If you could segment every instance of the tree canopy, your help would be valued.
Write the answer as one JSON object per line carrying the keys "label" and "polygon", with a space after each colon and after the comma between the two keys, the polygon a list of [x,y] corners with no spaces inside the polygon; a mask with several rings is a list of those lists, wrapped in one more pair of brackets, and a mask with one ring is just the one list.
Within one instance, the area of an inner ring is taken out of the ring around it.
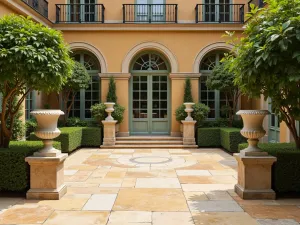
{"label": "tree canopy", "polygon": [[234,71],[236,75],[235,81],[238,85],[243,93],[253,97],[260,96],[262,93],[266,99],[270,97],[273,111],[279,116],[279,119],[285,122],[293,135],[298,148],[300,148],[300,139],[296,129],[295,120],[300,118],[300,13],[300,0],[266,0],[268,7],[260,9],[254,9],[252,13],[252,17],[247,24],[244,33],[244,37],[236,47],[237,56],[230,67]]}
{"label": "tree canopy", "polygon": [[[42,91],[47,93],[60,90],[62,86],[67,80],[71,73],[72,65],[72,61],[69,55],[69,50],[63,39],[62,35],[60,32],[34,22],[30,18],[26,18],[22,16],[17,16],[13,15],[3,16],[0,20],[0,90],[2,97],[1,128],[2,128],[1,137],[2,140],[1,145],[8,148],[9,141],[12,135],[12,128],[15,117],[19,109],[27,94],[33,90]],[[11,104],[14,99],[18,99],[17,104]],[[6,123],[8,119],[11,121],[10,126]]]}

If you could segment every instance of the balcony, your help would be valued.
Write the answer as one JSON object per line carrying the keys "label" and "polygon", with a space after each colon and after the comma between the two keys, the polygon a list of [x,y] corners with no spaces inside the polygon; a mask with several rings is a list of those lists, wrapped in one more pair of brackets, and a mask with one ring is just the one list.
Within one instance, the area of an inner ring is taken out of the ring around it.
{"label": "balcony", "polygon": [[264,7],[266,3],[265,4],[264,0],[250,0],[248,3],[248,9],[250,13],[251,9],[250,5],[253,4],[258,7],[260,8]]}
{"label": "balcony", "polygon": [[105,19],[104,16],[105,8],[103,4],[56,4],[56,23],[104,23]]}
{"label": "balcony", "polygon": [[195,9],[196,13],[196,23],[244,23],[245,8],[245,4],[197,4]]}
{"label": "balcony", "polygon": [[48,1],[44,0],[21,0],[25,3],[39,13],[45,17],[48,18]]}
{"label": "balcony", "polygon": [[123,4],[123,23],[177,23],[178,21],[178,5],[176,4]]}

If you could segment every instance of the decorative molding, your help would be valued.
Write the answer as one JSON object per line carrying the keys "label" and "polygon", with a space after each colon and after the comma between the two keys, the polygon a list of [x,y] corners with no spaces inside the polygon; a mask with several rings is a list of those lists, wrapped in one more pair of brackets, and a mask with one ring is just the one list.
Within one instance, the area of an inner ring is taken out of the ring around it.
{"label": "decorative molding", "polygon": [[218,43],[213,43],[207,46],[200,50],[200,51],[196,57],[194,61],[193,67],[193,71],[194,73],[198,73],[199,71],[199,67],[202,60],[206,55],[208,53],[215,50],[224,50],[231,51],[233,49],[233,45],[228,44],[224,42],[216,42]]}
{"label": "decorative molding", "polygon": [[101,67],[101,71],[102,73],[106,73],[108,69],[107,66],[106,60],[105,58],[99,49],[90,44],[83,42],[71,42],[73,43],[69,43],[70,49],[73,50],[85,50],[90,52],[94,54],[97,58],[99,62]]}
{"label": "decorative molding", "polygon": [[201,73],[171,73],[170,72],[169,77],[171,80],[174,79],[180,79],[178,80],[186,79],[188,77],[192,79],[192,80],[199,79],[201,75]]}
{"label": "decorative molding", "polygon": [[178,72],[178,63],[176,58],[172,52],[165,46],[159,43],[155,42],[143,42],[145,43],[141,43],[133,47],[127,54],[124,59],[122,63],[122,73],[129,73],[130,65],[131,62],[134,57],[139,53],[143,51],[150,50],[155,50],[163,54],[167,59],[170,64],[171,68],[171,72],[174,73]]}
{"label": "decorative molding", "polygon": [[268,115],[271,113],[267,110],[241,110],[236,113],[238,115]]}
{"label": "decorative molding", "polygon": [[131,74],[129,73],[99,73],[99,77],[103,80],[107,80],[111,77],[113,77],[117,79],[118,80],[122,79],[129,80],[131,76]]}

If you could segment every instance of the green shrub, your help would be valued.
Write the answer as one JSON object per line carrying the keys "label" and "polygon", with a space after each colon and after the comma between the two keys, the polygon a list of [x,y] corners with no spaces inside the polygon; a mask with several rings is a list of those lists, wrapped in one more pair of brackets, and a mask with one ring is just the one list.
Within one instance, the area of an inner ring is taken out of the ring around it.
{"label": "green shrub", "polygon": [[101,128],[93,127],[86,127],[82,129],[82,137],[81,146],[84,147],[100,147],[100,146],[102,142],[102,132]]}
{"label": "green shrub", "polygon": [[219,147],[221,146],[220,137],[220,128],[198,128],[198,145],[201,147]]}
{"label": "green shrub", "polygon": [[239,144],[244,143],[246,140],[247,139],[243,137],[240,132],[240,129],[236,128],[220,128],[220,138],[222,147],[224,148],[228,151],[233,153],[237,153]]}
{"label": "green shrub", "polygon": [[[106,107],[104,103],[99,103],[101,104],[96,104],[91,107],[91,111],[93,118],[97,121],[102,125],[101,121],[106,119],[105,118],[107,117],[107,113],[105,111]],[[119,122],[117,122],[118,124],[122,122],[124,118],[124,115],[125,107],[122,106],[118,104],[115,104],[114,107],[114,112],[112,113],[112,117]]]}
{"label": "green shrub", "polygon": [[[229,125],[229,119],[223,118],[219,118],[215,120],[206,120],[201,122],[198,126],[199,127],[228,127]],[[233,127],[240,128],[244,127],[243,126],[243,121],[241,120],[234,120],[233,123]]]}
{"label": "green shrub", "polygon": [[[61,132],[60,136],[59,136],[53,140],[60,142],[61,144],[61,149],[63,153],[69,153],[75,150],[81,146],[82,134],[82,129],[84,128],[78,127],[64,127],[60,128]],[[33,133],[31,134],[30,135],[30,140],[40,140],[39,138],[34,135],[34,133]]]}
{"label": "green shrub", "polygon": [[[0,149],[0,191],[10,191],[25,192],[29,187],[29,165],[25,162],[25,158],[32,155],[36,151],[37,151],[43,147],[43,143],[40,141],[11,141],[10,144],[9,149]],[[54,142],[54,148],[61,149],[60,142]]]}
{"label": "green shrub", "polygon": [[33,119],[30,119],[25,122],[26,132],[26,137],[27,137],[33,132],[34,132],[37,126],[37,122],[35,118],[31,118]]}
{"label": "green shrub", "polygon": [[86,127],[88,124],[88,122],[80,119],[81,118],[75,117],[69,117],[66,122],[65,126],[68,127]]}
{"label": "green shrub", "polygon": [[[210,110],[205,104],[200,103],[196,103],[196,104],[191,107],[194,109],[194,110],[191,115],[193,119],[197,121],[197,124],[201,124],[202,121],[204,121],[205,117],[206,119]],[[185,120],[186,116],[187,118],[187,114],[185,111],[185,105],[183,104],[177,108],[175,112],[176,118],[176,119],[179,123],[181,120]]]}
{"label": "green shrub", "polygon": [[[274,163],[272,169],[272,188],[278,193],[284,194],[285,193],[300,193],[300,151],[296,149],[295,143],[259,143],[259,147],[264,151],[269,153],[271,155],[277,157],[277,162]],[[244,143],[239,145],[239,150],[243,150],[243,149],[247,148],[248,144]]]}

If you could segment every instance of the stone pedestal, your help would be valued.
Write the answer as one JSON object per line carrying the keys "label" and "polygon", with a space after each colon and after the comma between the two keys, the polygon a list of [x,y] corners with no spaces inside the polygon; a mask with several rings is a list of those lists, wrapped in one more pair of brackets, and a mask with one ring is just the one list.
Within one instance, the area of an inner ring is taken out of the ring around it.
{"label": "stone pedestal", "polygon": [[195,127],[196,121],[192,121],[182,120],[183,130],[183,145],[196,145],[195,138]]}
{"label": "stone pedestal", "polygon": [[67,191],[67,188],[64,183],[64,162],[67,157],[67,154],[60,154],[59,156],[53,157],[38,157],[34,156],[25,158],[25,161],[29,163],[30,167],[30,189],[27,193],[27,199],[46,200],[57,200],[64,196]]}
{"label": "stone pedestal", "polygon": [[115,129],[117,121],[115,120],[111,120],[105,121],[106,120],[102,121],[104,127],[104,131],[103,146],[114,146],[116,141]]}
{"label": "stone pedestal", "polygon": [[276,157],[270,156],[246,156],[242,154],[233,154],[238,163],[238,184],[235,185],[235,192],[243,199],[253,200],[254,199],[276,199],[276,193],[272,190],[271,186],[272,164],[277,160]]}

